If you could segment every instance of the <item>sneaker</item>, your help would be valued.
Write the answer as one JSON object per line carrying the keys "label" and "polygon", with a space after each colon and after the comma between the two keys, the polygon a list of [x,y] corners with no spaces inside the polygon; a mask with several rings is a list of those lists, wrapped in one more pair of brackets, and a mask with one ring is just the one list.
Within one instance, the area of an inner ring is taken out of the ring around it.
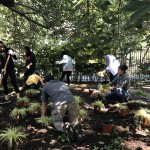
{"label": "sneaker", "polygon": [[9,96],[7,95],[5,95],[5,101],[9,101]]}
{"label": "sneaker", "polygon": [[75,131],[77,141],[82,142],[83,140],[83,133],[82,128],[80,124],[78,124],[74,126],[74,133]]}
{"label": "sneaker", "polygon": [[76,137],[75,139],[75,134],[73,129],[69,122],[66,122],[64,125],[63,130],[64,128],[64,133],[67,135],[71,142],[75,141]]}

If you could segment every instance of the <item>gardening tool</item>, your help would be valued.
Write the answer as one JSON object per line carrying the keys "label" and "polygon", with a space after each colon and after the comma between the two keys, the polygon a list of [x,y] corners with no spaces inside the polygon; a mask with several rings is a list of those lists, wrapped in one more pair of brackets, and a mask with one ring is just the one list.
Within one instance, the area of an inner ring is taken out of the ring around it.
{"label": "gardening tool", "polygon": [[2,73],[1,71],[1,73],[0,86],[2,85],[2,81],[4,77],[4,76],[6,73],[7,66],[10,58],[10,55],[8,55],[4,68]]}

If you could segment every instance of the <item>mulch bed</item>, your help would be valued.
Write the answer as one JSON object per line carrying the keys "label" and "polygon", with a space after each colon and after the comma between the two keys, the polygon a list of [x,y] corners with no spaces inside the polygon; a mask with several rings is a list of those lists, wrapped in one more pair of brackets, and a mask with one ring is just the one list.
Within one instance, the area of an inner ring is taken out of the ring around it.
{"label": "mulch bed", "polygon": [[[101,112],[95,113],[92,107],[91,108],[91,104],[94,100],[91,97],[87,92],[83,92],[79,90],[73,90],[73,94],[81,96],[85,102],[84,102],[83,106],[88,112],[89,117],[82,125],[83,130],[85,135],[83,143],[75,142],[63,142],[58,140],[58,136],[62,134],[52,127],[50,128],[44,128],[39,125],[35,122],[35,118],[40,116],[33,117],[35,116],[28,115],[25,119],[18,123],[10,119],[9,115],[10,111],[14,108],[15,104],[15,96],[11,96],[11,103],[6,105],[2,106],[4,110],[2,115],[0,113],[0,130],[3,130],[11,126],[17,127],[18,126],[23,126],[24,130],[28,135],[27,141],[25,143],[18,146],[18,150],[62,150],[60,149],[67,150],[100,150],[104,149],[106,150],[110,145],[112,150],[114,149],[119,150],[119,149],[126,150],[136,150],[141,149],[146,150],[150,150],[150,127],[145,127],[141,129],[136,129],[134,122],[134,113],[135,107],[133,110],[131,106],[129,113],[126,117],[120,117],[118,111],[113,109],[107,112]],[[109,120],[112,119],[115,127],[111,135],[107,135],[103,134],[102,129],[101,123],[105,120]],[[118,138],[122,138],[122,143],[115,144]],[[7,150],[7,147],[3,144],[0,148],[2,150]],[[143,98],[143,102],[146,99],[149,105],[150,104],[149,98]],[[1,90],[0,92],[1,94],[0,99],[4,99]],[[150,89],[146,88],[146,92],[150,92]],[[116,146],[121,146],[121,148],[119,147]],[[144,107],[150,106],[148,105]],[[50,113],[50,111],[47,112]],[[130,106],[130,101],[129,104]]]}

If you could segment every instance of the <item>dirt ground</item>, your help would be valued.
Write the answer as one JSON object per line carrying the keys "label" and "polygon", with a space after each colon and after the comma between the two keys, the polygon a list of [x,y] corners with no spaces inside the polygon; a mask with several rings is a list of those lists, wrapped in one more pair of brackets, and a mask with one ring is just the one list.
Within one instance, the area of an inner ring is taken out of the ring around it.
{"label": "dirt ground", "polygon": [[[11,126],[17,127],[18,126],[22,126],[25,133],[29,134],[28,135],[26,142],[18,146],[18,150],[77,150],[110,150],[108,149],[115,150],[150,150],[150,126],[146,127],[142,127],[141,129],[137,129],[134,120],[134,111],[139,108],[132,106],[134,106],[132,102],[136,101],[138,98],[144,102],[143,107],[150,108],[150,95],[146,97],[136,97],[136,95],[131,95],[130,101],[128,103],[129,108],[129,112],[126,117],[121,117],[116,109],[111,109],[107,112],[97,112],[97,113],[93,110],[92,103],[95,99],[90,96],[88,92],[82,92],[79,87],[73,90],[73,94],[81,96],[84,102],[82,107],[86,109],[89,117],[82,123],[82,127],[84,134],[84,140],[82,143],[76,142],[71,143],[67,141],[63,142],[57,138],[62,134],[60,132],[56,131],[53,127],[45,128],[42,127],[36,123],[35,118],[40,117],[40,114],[36,116],[32,116],[28,114],[27,117],[18,123],[12,120],[9,116],[10,111],[16,106],[15,101],[15,96],[12,95],[10,104],[6,104],[1,106],[4,109],[2,114],[0,114],[0,130],[3,130]],[[101,124],[105,120],[110,120],[112,118],[114,126],[113,132],[109,135],[103,133]],[[146,85],[142,87],[146,92],[150,93],[150,85]],[[7,150],[7,146],[3,143],[0,147],[1,150]],[[0,94],[0,99],[4,98],[3,92],[1,89]],[[136,87],[132,87],[131,90],[133,93]],[[36,101],[40,101],[40,98],[36,98],[35,102]],[[50,110],[48,110],[47,114],[50,115]],[[93,85],[94,89],[97,85]]]}

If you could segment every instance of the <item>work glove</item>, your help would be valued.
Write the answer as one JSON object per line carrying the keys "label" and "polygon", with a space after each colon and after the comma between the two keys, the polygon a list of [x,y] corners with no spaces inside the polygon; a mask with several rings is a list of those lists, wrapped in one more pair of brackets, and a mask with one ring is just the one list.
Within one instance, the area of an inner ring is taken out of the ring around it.
{"label": "work glove", "polygon": [[11,49],[10,51],[9,49],[8,54],[13,55],[14,55],[14,53]]}
{"label": "work glove", "polygon": [[56,61],[55,64],[59,64],[60,61]]}

